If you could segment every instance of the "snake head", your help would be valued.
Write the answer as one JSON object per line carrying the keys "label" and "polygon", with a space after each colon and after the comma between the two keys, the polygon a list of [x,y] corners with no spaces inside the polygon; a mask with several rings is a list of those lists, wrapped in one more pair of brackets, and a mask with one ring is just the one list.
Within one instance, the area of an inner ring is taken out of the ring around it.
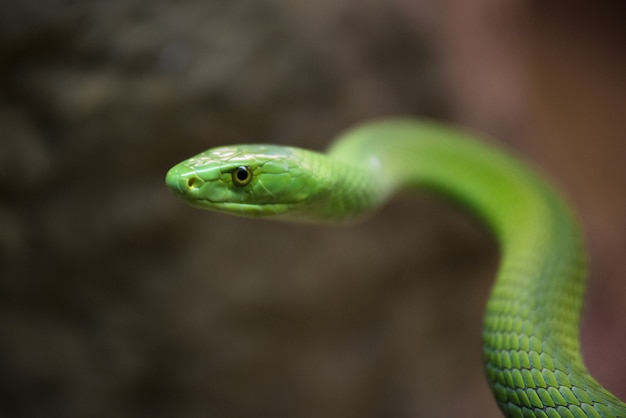
{"label": "snake head", "polygon": [[315,193],[315,187],[309,175],[308,162],[311,158],[303,158],[303,150],[287,147],[268,145],[238,145],[215,148],[206,151],[178,164],[169,170],[166,176],[166,184],[186,202],[196,207],[245,216],[265,216],[290,214],[311,195]]}

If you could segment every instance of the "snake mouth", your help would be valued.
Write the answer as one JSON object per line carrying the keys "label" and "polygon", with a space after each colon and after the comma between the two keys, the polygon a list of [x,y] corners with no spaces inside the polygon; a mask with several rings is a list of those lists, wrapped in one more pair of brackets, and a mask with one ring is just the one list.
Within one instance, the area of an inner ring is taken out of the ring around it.
{"label": "snake mouth", "polygon": [[206,199],[196,199],[194,200],[188,200],[188,203],[196,207],[213,211],[248,217],[259,217],[283,215],[293,211],[299,204],[295,202],[287,203],[261,203],[249,204],[243,203],[211,201]]}

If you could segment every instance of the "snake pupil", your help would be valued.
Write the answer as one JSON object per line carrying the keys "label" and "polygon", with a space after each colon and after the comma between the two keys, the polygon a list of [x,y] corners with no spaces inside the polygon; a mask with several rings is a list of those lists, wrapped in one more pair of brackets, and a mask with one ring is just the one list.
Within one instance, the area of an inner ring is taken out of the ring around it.
{"label": "snake pupil", "polygon": [[249,183],[252,177],[252,174],[250,168],[245,166],[240,166],[235,169],[232,176],[234,183],[239,186],[243,186]]}

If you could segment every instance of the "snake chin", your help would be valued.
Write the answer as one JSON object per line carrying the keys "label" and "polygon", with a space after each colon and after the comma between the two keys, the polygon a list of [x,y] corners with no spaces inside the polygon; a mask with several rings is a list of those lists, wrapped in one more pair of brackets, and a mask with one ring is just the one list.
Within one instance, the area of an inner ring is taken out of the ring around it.
{"label": "snake chin", "polygon": [[226,202],[213,202],[205,200],[196,200],[188,202],[193,205],[200,208],[233,215],[249,217],[264,217],[269,216],[274,217],[287,216],[294,211],[298,204],[296,203],[277,203],[253,204]]}

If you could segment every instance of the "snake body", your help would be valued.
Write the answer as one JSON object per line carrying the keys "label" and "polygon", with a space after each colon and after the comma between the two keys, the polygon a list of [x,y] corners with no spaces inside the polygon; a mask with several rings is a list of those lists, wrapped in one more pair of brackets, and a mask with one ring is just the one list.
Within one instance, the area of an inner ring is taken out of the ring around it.
{"label": "snake body", "polygon": [[483,357],[487,379],[499,407],[506,417],[569,418],[587,417],[626,418],[626,405],[602,387],[586,370],[579,349],[579,322],[587,275],[585,251],[576,220],[567,205],[551,186],[516,158],[457,129],[432,122],[404,119],[374,121],[358,126],[338,138],[326,154],[295,148],[270,145],[241,145],[211,149],[173,167],[166,176],[167,185],[189,203],[198,207],[245,216],[264,216],[316,222],[351,218],[376,209],[398,188],[413,187],[430,189],[468,208],[492,230],[501,248],[501,262],[486,309],[483,332]]}

